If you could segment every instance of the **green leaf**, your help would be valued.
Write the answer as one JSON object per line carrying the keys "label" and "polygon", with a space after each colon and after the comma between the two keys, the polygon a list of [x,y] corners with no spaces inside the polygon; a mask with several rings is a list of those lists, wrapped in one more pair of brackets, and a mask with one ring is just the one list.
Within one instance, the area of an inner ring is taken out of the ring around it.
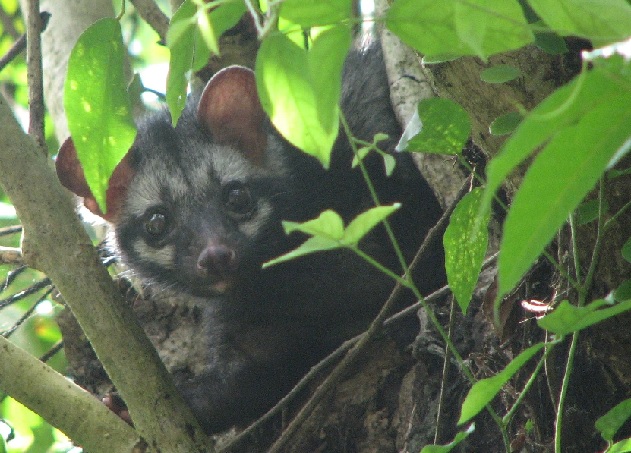
{"label": "green leaf", "polygon": [[418,107],[418,115],[422,126],[420,132],[409,140],[405,149],[407,151],[448,154],[460,154],[471,132],[471,125],[467,112],[458,104],[448,99],[442,98],[431,98],[420,101]]}
{"label": "green leaf", "polygon": [[553,312],[538,320],[538,323],[541,328],[552,332],[557,335],[562,336],[583,329],[601,321],[617,315],[631,309],[631,300],[612,305],[609,301],[601,299],[602,300],[596,300],[584,307],[577,307],[571,304],[567,301],[563,301]]}
{"label": "green leaf", "polygon": [[490,161],[487,170],[487,185],[484,197],[483,209],[490,209],[490,204],[494,194],[506,177],[536,149],[544,144],[560,131],[576,125],[583,115],[602,103],[606,104],[609,100],[618,96],[618,90],[610,82],[611,76],[604,71],[598,69],[590,72],[585,72],[568,84],[558,89],[536,107],[521,123],[516,131],[507,141],[498,155]]}
{"label": "green leaf", "polygon": [[570,34],[590,39],[596,46],[628,38],[631,27],[631,7],[626,0],[528,0],[530,5],[546,24],[560,34],[566,36]]}
{"label": "green leaf", "polygon": [[622,248],[621,252],[623,257],[626,261],[631,262],[631,238],[629,238],[625,243]]}
{"label": "green leaf", "polygon": [[623,401],[607,412],[607,413],[596,420],[595,425],[604,440],[609,442],[613,441],[613,438],[616,433],[631,416],[631,398]]}
{"label": "green leaf", "polygon": [[[578,225],[584,225],[593,221],[597,219],[599,214],[599,208],[600,204],[598,199],[592,199],[581,204],[577,207],[575,215],[576,215],[576,221]],[[606,210],[606,201],[604,204],[605,212]]]}
{"label": "green leaf", "polygon": [[40,419],[40,423],[36,425],[32,426],[33,440],[28,449],[24,450],[24,453],[38,453],[50,451],[52,446],[55,442],[52,425],[50,425],[42,419]]}
{"label": "green leaf", "polygon": [[468,393],[462,405],[460,418],[458,421],[458,426],[470,420],[489,404],[509,379],[530,359],[546,345],[543,343],[537,343],[522,352],[507,365],[505,369],[496,375],[479,381],[474,384]]}
{"label": "green leaf", "polygon": [[621,441],[616,443],[609,447],[606,451],[606,453],[624,453],[631,452],[631,439],[625,439]]}
{"label": "green leaf", "polygon": [[262,265],[264,268],[308,254],[342,247],[342,241],[344,234],[344,229],[343,220],[335,211],[327,210],[320,214],[318,218],[301,223],[297,222],[283,222],[283,226],[287,234],[298,231],[311,235],[311,237],[297,248],[281,256],[268,261]]}
{"label": "green leaf", "polygon": [[564,39],[555,33],[547,32],[539,32],[535,34],[535,42],[534,44],[545,52],[551,55],[559,55],[564,54],[569,51],[566,43]]}
{"label": "green leaf", "polygon": [[307,28],[320,25],[336,24],[352,18],[353,16],[352,6],[353,2],[350,0],[285,0],[281,5],[279,16],[304,28]]}
{"label": "green leaf", "polygon": [[372,208],[358,215],[349,224],[344,230],[343,220],[337,213],[331,210],[324,211],[317,218],[301,223],[284,221],[283,226],[287,234],[297,231],[305,233],[311,236],[307,241],[297,248],[279,257],[273,259],[263,264],[263,268],[301,256],[315,252],[347,247],[353,248],[363,236],[389,215],[401,206],[396,202],[393,206],[381,206]]}
{"label": "green leaf", "polygon": [[197,71],[201,69],[207,64],[211,54],[219,54],[218,40],[221,35],[236,24],[246,11],[245,3],[241,2],[231,2],[223,3],[215,7],[209,12],[204,8],[200,8],[191,0],[185,0],[173,15],[167,35],[167,42],[170,52],[169,72],[167,78],[167,89],[166,98],[173,124],[176,124],[185,106],[187,98],[188,75],[192,71]]}
{"label": "green leaf", "polygon": [[619,302],[629,300],[631,300],[631,279],[627,279],[620,283],[618,287],[614,290],[613,296],[614,300]]}
{"label": "green leaf", "polygon": [[401,207],[400,203],[396,203],[390,206],[377,206],[361,213],[352,220],[346,228],[342,242],[346,245],[356,245],[361,238],[387,217]]}
{"label": "green leaf", "polygon": [[283,222],[283,226],[287,234],[297,231],[303,232],[312,236],[321,236],[332,240],[341,241],[344,235],[344,227],[342,218],[335,212],[331,210],[323,211],[318,218],[307,221],[303,223],[293,222]]}
{"label": "green leaf", "polygon": [[263,107],[280,133],[295,146],[318,159],[324,167],[328,168],[331,150],[339,131],[339,99],[341,87],[341,69],[351,42],[350,30],[340,25],[322,33],[315,39],[311,48],[307,51],[282,34],[273,34],[264,40],[258,52],[255,71],[258,90]]}
{"label": "green leaf", "polygon": [[488,244],[488,231],[486,227],[489,220],[488,215],[480,223],[476,223],[476,216],[478,212],[482,194],[482,188],[476,188],[464,197],[458,204],[451,216],[449,225],[444,233],[443,240],[445,252],[445,265],[449,286],[461,309],[465,314],[477,282]]}
{"label": "green leaf", "polygon": [[112,172],[128,151],[135,139],[136,131],[131,109],[131,103],[126,90],[127,84],[123,69],[126,48],[123,43],[120,25],[115,19],[108,18],[97,21],[80,36],[71,53],[68,64],[68,71],[64,89],[64,105],[71,135],[88,184],[101,210],[105,212],[105,194]]}
{"label": "green leaf", "polygon": [[444,445],[428,445],[424,447],[421,451],[421,453],[448,453],[471,434],[475,429],[475,424],[471,424],[466,430],[460,432],[455,436],[453,441],[448,444]]}
{"label": "green leaf", "polygon": [[631,280],[627,279],[620,283],[613,294],[613,299],[619,302],[626,300],[631,300]]}
{"label": "green leaf", "polygon": [[382,156],[384,163],[385,173],[387,177],[391,176],[396,166],[396,159],[391,154],[384,153]]}
{"label": "green leaf", "polygon": [[500,2],[492,0],[478,0],[466,2],[438,2],[431,0],[396,0],[387,12],[385,20],[386,26],[404,42],[422,53],[430,60],[443,59],[447,56],[476,55],[484,59],[493,54],[519,48],[533,41],[534,37],[531,32],[518,1],[512,0],[504,0]]}
{"label": "green leaf", "polygon": [[512,133],[518,126],[522,122],[523,117],[520,113],[516,112],[510,112],[496,118],[491,124],[489,128],[492,135],[499,136],[506,135]]}
{"label": "green leaf", "polygon": [[231,1],[212,8],[209,13],[202,9],[198,9],[197,16],[199,34],[203,37],[203,43],[196,42],[195,49],[195,55],[193,65],[193,70],[196,71],[202,68],[206,65],[211,54],[220,55],[220,50],[218,44],[220,36],[225,32],[236,25],[247,10],[244,2],[240,1]]}
{"label": "green leaf", "polygon": [[[196,15],[197,21],[197,25],[200,35],[208,49],[214,54],[218,55],[220,53],[218,40],[220,35],[216,33],[212,22],[209,15],[204,11],[199,10]],[[219,9],[220,7],[224,5],[220,5]]]}
{"label": "green leaf", "polygon": [[631,136],[631,96],[620,92],[617,97],[599,105],[584,114],[577,124],[566,128],[557,133],[548,144],[538,155],[528,170],[513,200],[505,222],[498,262],[499,292],[502,296],[510,291],[537,258],[558,230],[603,174],[612,158]]}
{"label": "green leaf", "polygon": [[494,66],[490,67],[482,71],[480,75],[482,81],[489,83],[504,83],[513,80],[522,75],[520,70],[512,66],[504,64]]}
{"label": "green leaf", "polygon": [[185,0],[172,17],[167,35],[167,44],[170,50],[170,60],[166,86],[167,88],[166,99],[174,126],[176,124],[185,106],[188,81],[186,75],[193,65],[193,59],[195,51],[196,35],[196,27],[194,19],[197,8],[191,0]]}
{"label": "green leaf", "polygon": [[297,248],[283,255],[263,263],[262,268],[264,269],[273,265],[294,259],[299,257],[305,255],[321,251],[336,249],[341,247],[338,241],[333,240],[317,236],[319,237],[311,237]]}

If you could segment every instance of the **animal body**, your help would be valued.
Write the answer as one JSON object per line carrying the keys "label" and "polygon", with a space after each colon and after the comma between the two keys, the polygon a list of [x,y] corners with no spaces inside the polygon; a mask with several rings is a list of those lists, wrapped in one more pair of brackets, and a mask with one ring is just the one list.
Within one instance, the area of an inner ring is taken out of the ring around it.
{"label": "animal body", "polygon": [[[284,234],[280,220],[303,221],[317,217],[323,210],[334,209],[346,222],[373,205],[359,169],[351,169],[352,153],[347,137],[341,132],[334,147],[330,170],[285,141],[274,129],[260,106],[252,71],[233,66],[215,74],[199,96],[192,96],[175,129],[166,110],[139,122],[136,142],[113,174],[107,196],[107,213],[102,215],[87,187],[71,141],[64,143],[56,163],[63,184],[84,198],[85,205],[111,222],[114,234],[113,248],[127,267],[147,285],[202,298],[206,336],[196,341],[204,341],[209,355],[201,373],[179,373],[175,381],[204,428],[211,433],[247,423],[260,415],[285,394],[305,372],[339,344],[364,329],[386,299],[395,283],[348,250],[328,251],[307,256],[262,270],[261,264],[298,246],[306,237]],[[350,52],[344,68],[341,107],[354,135],[370,142],[378,131],[389,135],[382,148],[389,152],[401,132],[390,105],[385,71],[378,46]],[[402,202],[402,207],[390,219],[408,262],[441,212],[435,198],[407,155],[397,155],[395,173],[387,178],[379,156],[369,156],[365,161],[382,203]],[[363,250],[397,273],[402,271],[382,226],[377,228],[360,242]],[[443,278],[441,251],[439,245],[421,267],[419,286],[424,292],[435,288]]]}

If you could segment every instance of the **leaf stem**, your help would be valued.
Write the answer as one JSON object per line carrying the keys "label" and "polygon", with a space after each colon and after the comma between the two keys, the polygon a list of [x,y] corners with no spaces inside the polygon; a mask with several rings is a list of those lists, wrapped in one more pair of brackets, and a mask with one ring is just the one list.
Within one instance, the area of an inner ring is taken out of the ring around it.
{"label": "leaf stem", "polygon": [[[578,330],[573,333],[560,392],[559,401],[557,407],[555,426],[554,449],[555,453],[562,453],[562,433],[563,413],[568,389],[573,367],[574,360],[579,339],[580,331]],[[588,290],[591,286],[595,272],[602,244],[602,239],[604,231],[604,180],[602,176],[599,185],[599,206],[597,234],[592,254],[589,268],[584,282],[578,288],[578,299],[577,304],[580,308],[585,305]],[[577,255],[576,243],[576,239],[572,237],[574,250]],[[572,235],[576,236],[576,231],[572,228]],[[577,268],[577,276],[579,275]]]}

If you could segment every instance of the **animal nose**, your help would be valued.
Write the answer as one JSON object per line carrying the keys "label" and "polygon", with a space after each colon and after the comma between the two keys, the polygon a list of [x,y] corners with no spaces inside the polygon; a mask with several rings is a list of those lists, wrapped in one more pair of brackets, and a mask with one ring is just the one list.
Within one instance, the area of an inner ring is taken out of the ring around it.
{"label": "animal nose", "polygon": [[201,277],[217,276],[226,277],[237,270],[238,262],[235,250],[223,244],[209,244],[200,254],[197,261],[197,272]]}

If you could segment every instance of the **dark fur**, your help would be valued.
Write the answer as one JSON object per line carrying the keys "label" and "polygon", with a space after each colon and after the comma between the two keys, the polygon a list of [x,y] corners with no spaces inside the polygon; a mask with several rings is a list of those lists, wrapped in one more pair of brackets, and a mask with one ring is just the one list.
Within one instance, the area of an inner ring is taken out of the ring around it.
{"label": "dark fur", "polygon": [[[202,186],[192,176],[218,149],[207,127],[199,122],[196,113],[198,97],[192,97],[175,130],[167,113],[160,113],[141,123],[128,163],[134,174],[155,178],[162,206],[169,212],[172,232],[158,243],[147,242],[149,247],[158,248],[168,243],[176,246],[176,273],[134,249],[134,243],[144,236],[145,219],[130,214],[125,201],[115,223],[116,246],[127,266],[150,283],[207,299],[204,311],[208,357],[204,372],[195,376],[183,372],[176,375],[176,382],[207,432],[216,432],[251,421],[273,405],[312,366],[343,341],[365,328],[389,294],[395,283],[349,251],[341,250],[318,253],[261,271],[260,264],[299,245],[306,238],[298,234],[286,236],[281,227],[281,220],[303,221],[317,217],[324,209],[335,209],[347,222],[373,204],[359,169],[350,170],[352,152],[343,131],[336,141],[330,171],[325,171],[317,161],[287,144],[266,121],[263,127],[267,137],[266,156],[281,155],[284,174],[259,175],[246,181],[253,198],[271,203],[272,215],[251,237],[239,231],[239,222],[227,215],[221,200],[222,189],[212,173]],[[341,107],[355,136],[371,142],[375,132],[385,132],[391,137],[383,148],[390,151],[401,132],[390,105],[387,81],[379,50],[374,47],[368,52],[352,51],[345,65]],[[408,155],[397,155],[397,169],[389,179],[385,176],[381,159],[373,155],[365,161],[383,204],[401,201],[404,207],[390,219],[409,263],[427,231],[441,215],[439,206]],[[362,241],[363,250],[398,273],[402,272],[383,228],[379,227]],[[195,271],[201,253],[210,253],[232,280],[228,290],[219,294],[209,288],[208,280]],[[426,292],[437,287],[443,278],[441,249],[438,244],[422,267],[418,284]],[[168,163],[169,172],[147,172],[148,167],[159,161]],[[184,192],[176,195],[172,180],[177,173],[186,184]],[[237,259],[218,258],[217,245],[234,252]]]}

